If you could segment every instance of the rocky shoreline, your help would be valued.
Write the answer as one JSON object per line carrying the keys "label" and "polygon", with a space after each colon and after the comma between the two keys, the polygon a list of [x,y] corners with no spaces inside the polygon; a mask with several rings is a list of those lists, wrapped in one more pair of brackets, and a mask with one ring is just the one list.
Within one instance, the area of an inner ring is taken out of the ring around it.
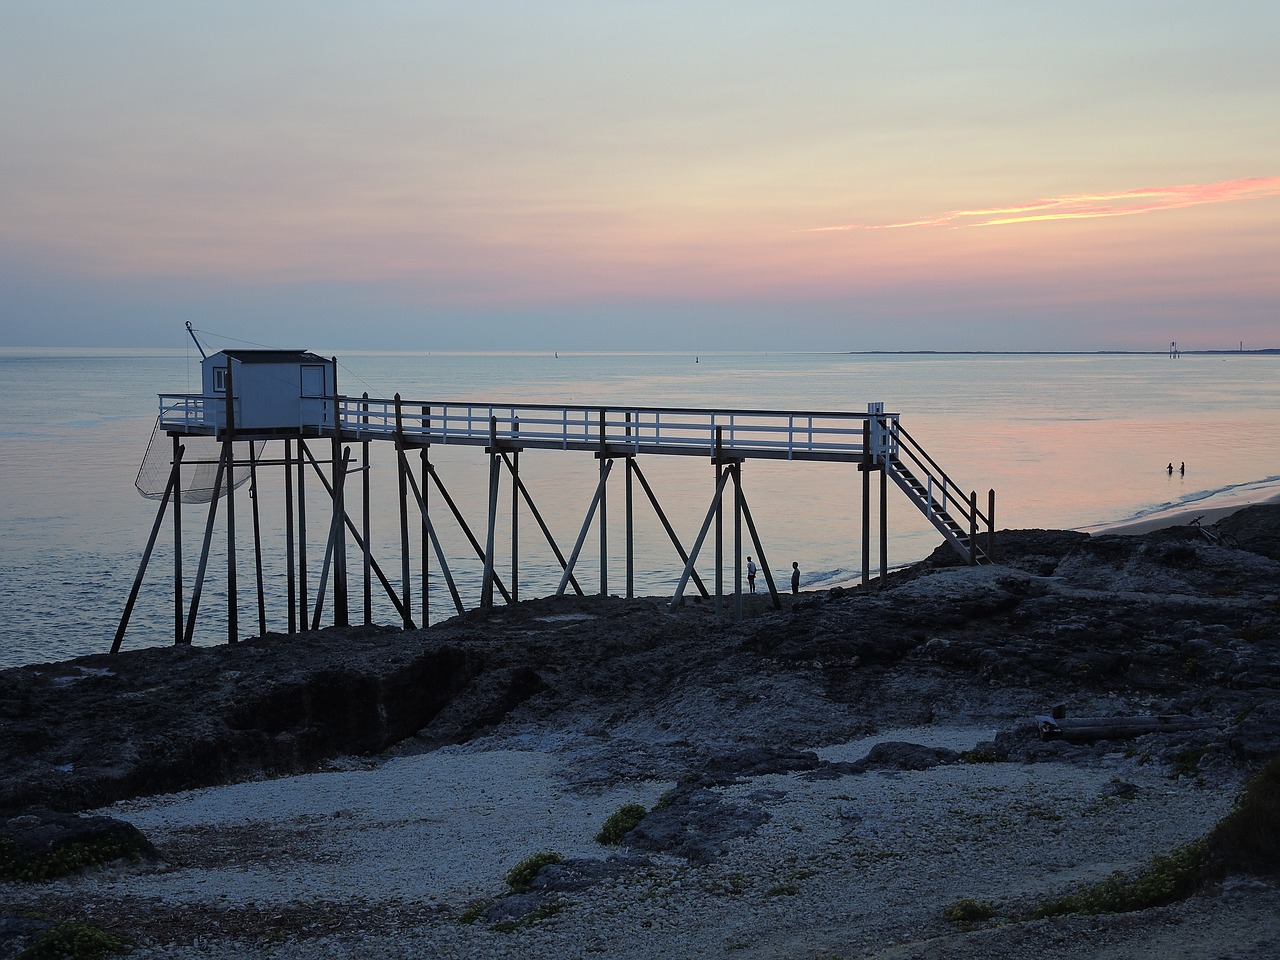
{"label": "rocky shoreline", "polygon": [[[0,671],[0,838],[34,847],[92,815],[139,829],[143,858],[40,884],[4,883],[11,910],[40,908],[47,920],[90,919],[134,941],[141,956],[498,956],[513,952],[647,956],[1053,956],[1075,953],[1088,930],[1111,930],[1118,957],[1177,921],[1213,936],[1214,916],[1230,926],[1238,952],[1202,955],[1273,956],[1278,939],[1275,880],[1233,880],[1182,904],[1108,918],[1025,921],[1024,907],[1198,837],[1226,811],[1245,780],[1280,749],[1280,505],[1246,507],[1219,522],[1241,547],[1214,546],[1187,526],[1122,537],[1054,531],[1000,531],[996,567],[957,567],[944,549],[876,588],[806,594],[777,613],[754,597],[742,624],[720,622],[707,602],[669,612],[663,599],[559,598],[473,612],[422,632],[361,628],[257,639],[226,647],[149,649]],[[1185,727],[1124,738],[1040,739],[1034,718],[1059,708],[1068,718],[1184,717]],[[330,843],[343,830],[371,847],[413,818],[441,829],[372,856],[367,880]],[[271,814],[348,776],[376,791],[369,808],[312,806]],[[209,804],[229,785],[282,791],[256,813],[215,814]],[[561,856],[525,892],[506,889],[504,867],[548,849]],[[648,811],[619,847],[596,843],[600,822],[626,802]],[[980,894],[1003,905],[993,919],[955,924],[942,915],[946,905]],[[15,955],[36,934],[11,918],[0,956]],[[422,794],[442,777],[460,785],[451,801]],[[341,865],[348,895],[324,880],[326,857]],[[468,852],[447,870],[434,868],[450,848]],[[225,883],[218,895],[187,897],[186,891]]]}

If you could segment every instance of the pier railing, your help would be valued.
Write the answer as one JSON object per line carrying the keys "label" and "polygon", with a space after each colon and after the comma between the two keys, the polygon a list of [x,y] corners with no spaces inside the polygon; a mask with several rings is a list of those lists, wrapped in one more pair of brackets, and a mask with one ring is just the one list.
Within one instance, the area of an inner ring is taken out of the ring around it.
{"label": "pier railing", "polygon": [[499,445],[520,448],[603,451],[615,455],[650,453],[705,456],[747,456],[758,458],[855,461],[864,457],[864,415],[815,411],[723,410],[670,407],[625,407],[421,402],[341,397],[338,402],[339,426],[344,437],[354,440],[392,438],[400,431],[408,441],[435,444]]}

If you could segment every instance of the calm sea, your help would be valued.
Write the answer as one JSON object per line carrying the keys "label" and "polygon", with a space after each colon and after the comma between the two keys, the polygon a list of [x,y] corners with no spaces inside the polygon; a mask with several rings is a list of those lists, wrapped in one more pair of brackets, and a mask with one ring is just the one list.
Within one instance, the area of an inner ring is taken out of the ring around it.
{"label": "calm sea", "polygon": [[[867,402],[882,401],[965,490],[997,490],[997,526],[1079,528],[1200,504],[1208,506],[1261,498],[1280,488],[1280,357],[1250,355],[1104,355],[520,354],[339,354],[339,392],[432,401],[531,402],[866,411]],[[158,507],[132,486],[157,414],[157,394],[198,391],[199,355],[192,352],[32,351],[0,350],[0,666],[64,659],[109,648]],[[771,568],[783,584],[796,560],[807,589],[849,582],[861,572],[859,474],[847,466],[748,461],[743,488]],[[525,452],[520,474],[566,553],[583,523],[597,478],[595,460],[587,454]],[[682,541],[689,547],[712,498],[713,467],[697,458],[646,458],[642,467]],[[172,535],[165,524],[124,643],[129,648],[173,641]],[[637,504],[636,587],[640,594],[670,595],[682,566],[644,499]],[[478,535],[483,537],[487,467],[479,448],[436,448],[432,459]],[[269,630],[285,629],[281,486],[265,482],[260,500]],[[392,460],[374,456],[375,553],[396,583],[400,572]],[[928,555],[941,537],[891,488],[889,562],[894,567]],[[520,521],[520,588],[523,598],[553,593],[560,570],[527,512]],[[226,560],[216,536],[195,641],[214,644],[226,639]],[[239,621],[245,637],[258,632],[247,496],[239,498]],[[442,515],[437,522],[466,606],[479,601],[480,562],[459,530]],[[621,492],[611,493],[608,591],[625,592]],[[189,598],[206,507],[184,508],[185,597]],[[599,537],[588,536],[576,569],[587,593],[600,589]],[[432,574],[431,621],[452,613],[447,592]],[[388,601],[377,599],[373,620],[398,622]],[[697,569],[710,584],[713,553],[708,545]],[[353,620],[364,617],[353,579]],[[325,515],[323,502],[307,506],[313,519]],[[311,564],[318,571],[321,548],[312,544]],[[733,577],[733,557],[726,556],[726,583]]]}

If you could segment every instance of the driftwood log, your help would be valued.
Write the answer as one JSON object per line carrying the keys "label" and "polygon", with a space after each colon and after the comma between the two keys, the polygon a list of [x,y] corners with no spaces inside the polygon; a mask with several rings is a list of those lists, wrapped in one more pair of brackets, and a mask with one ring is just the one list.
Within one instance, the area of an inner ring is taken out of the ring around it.
{"label": "driftwood log", "polygon": [[1195,718],[1183,715],[1159,715],[1130,717],[1086,718],[1069,718],[1057,716],[1038,715],[1035,719],[1040,740],[1062,739],[1071,742],[1090,742],[1099,740],[1132,738],[1152,733],[1185,731],[1210,728],[1218,725],[1215,721]]}

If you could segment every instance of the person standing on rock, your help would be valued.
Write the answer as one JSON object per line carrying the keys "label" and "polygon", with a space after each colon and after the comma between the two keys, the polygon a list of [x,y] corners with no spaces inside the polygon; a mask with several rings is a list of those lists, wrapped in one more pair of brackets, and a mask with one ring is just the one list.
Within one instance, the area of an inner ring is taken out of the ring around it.
{"label": "person standing on rock", "polygon": [[800,573],[797,562],[793,560],[791,576],[791,591],[793,595],[797,595],[799,591]]}
{"label": "person standing on rock", "polygon": [[747,556],[747,578],[750,593],[755,593],[755,582],[757,567],[751,556]]}

